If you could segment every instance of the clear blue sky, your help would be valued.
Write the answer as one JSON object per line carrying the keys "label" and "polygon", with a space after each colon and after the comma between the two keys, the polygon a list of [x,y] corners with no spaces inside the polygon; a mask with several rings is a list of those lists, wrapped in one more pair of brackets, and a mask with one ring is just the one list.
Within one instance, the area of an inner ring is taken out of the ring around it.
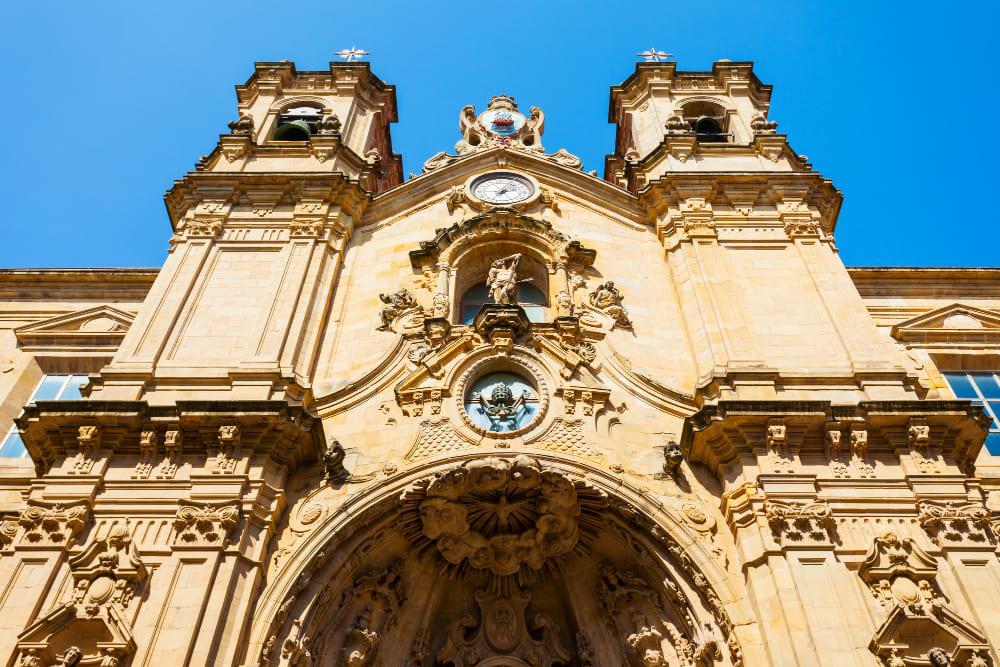
{"label": "clear blue sky", "polygon": [[715,59],[752,60],[759,79],[774,86],[771,114],[794,147],[846,194],[836,238],[848,265],[996,265],[1000,234],[995,170],[997,89],[987,48],[997,40],[998,3],[864,2],[421,2],[215,2],[24,2],[7,4],[0,30],[0,50],[7,65],[2,124],[7,130],[0,182],[3,228],[0,267],[87,266],[158,266],[164,261],[170,230],[161,195],[207,152],[237,113],[233,85],[247,80],[255,61],[290,59],[301,69],[324,69],[335,51],[355,45],[371,52],[372,71],[397,87],[400,122],[392,128],[394,148],[403,155],[404,172],[419,172],[424,159],[455,144],[459,108],[472,102],[481,110],[492,94],[504,92],[547,112],[545,144],[550,151],[562,147],[582,157],[586,168],[603,172],[603,155],[612,149],[614,127],[607,123],[608,89],[633,72],[636,52],[652,47],[676,53],[679,69],[708,70]]}

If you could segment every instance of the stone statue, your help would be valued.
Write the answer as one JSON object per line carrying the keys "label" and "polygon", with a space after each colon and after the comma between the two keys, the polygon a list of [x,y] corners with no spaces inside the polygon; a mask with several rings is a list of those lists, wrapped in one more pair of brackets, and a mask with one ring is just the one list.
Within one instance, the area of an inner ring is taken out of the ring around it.
{"label": "stone statue", "polygon": [[489,288],[489,293],[494,303],[503,305],[516,304],[516,287],[518,282],[516,271],[522,256],[519,252],[507,257],[493,261],[486,282]]}
{"label": "stone statue", "polygon": [[334,482],[343,480],[351,475],[344,466],[344,461],[346,454],[344,449],[338,440],[334,439],[329,443],[323,457],[324,463],[324,482],[332,481]]}
{"label": "stone statue", "polygon": [[675,478],[680,469],[680,466],[683,460],[683,454],[679,445],[676,441],[670,441],[664,449],[664,472]]}
{"label": "stone statue", "polygon": [[628,316],[628,313],[623,304],[623,297],[621,293],[615,286],[613,281],[607,281],[599,286],[596,290],[588,295],[591,305],[603,311],[613,318],[618,325],[624,327],[630,327],[632,324]]}
{"label": "stone statue", "polygon": [[251,135],[254,127],[254,119],[249,113],[242,113],[238,120],[229,122],[228,125],[233,135]]}
{"label": "stone statue", "polygon": [[339,135],[342,124],[337,115],[333,113],[330,113],[315,123],[315,129],[319,135]]}
{"label": "stone statue", "polygon": [[475,112],[475,107],[472,105],[467,105],[460,111],[459,128],[463,137],[455,146],[456,153],[460,156],[473,151],[478,146],[482,143],[486,133]]}
{"label": "stone statue", "polygon": [[81,649],[75,646],[71,646],[65,650],[56,667],[73,667],[79,664],[83,657],[83,653]]}
{"label": "stone statue", "polygon": [[408,292],[405,288],[403,288],[391,294],[380,294],[379,297],[383,305],[379,312],[381,323],[379,330],[387,330],[395,318],[405,311],[416,306],[416,301]]}
{"label": "stone statue", "polygon": [[943,649],[939,647],[934,647],[927,652],[927,657],[932,667],[951,667],[951,659],[948,653]]}

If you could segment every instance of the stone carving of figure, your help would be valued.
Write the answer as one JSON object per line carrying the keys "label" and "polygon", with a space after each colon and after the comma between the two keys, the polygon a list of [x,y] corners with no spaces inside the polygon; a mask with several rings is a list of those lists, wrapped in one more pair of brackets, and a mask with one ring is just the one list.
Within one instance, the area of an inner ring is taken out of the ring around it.
{"label": "stone carving of figure", "polygon": [[403,288],[391,294],[380,294],[379,297],[384,306],[379,310],[379,315],[382,323],[379,329],[384,330],[388,329],[395,318],[402,313],[416,305],[416,301],[408,292],[405,288]]}
{"label": "stone carving of figure", "polygon": [[597,308],[602,310],[614,319],[617,324],[623,327],[628,327],[632,324],[623,303],[623,297],[621,293],[615,286],[612,280],[599,285],[595,291],[589,294],[589,300],[591,304]]}
{"label": "stone carving of figure", "polygon": [[74,667],[79,664],[83,657],[83,653],[81,649],[75,646],[71,646],[65,650],[56,667]]}
{"label": "stone carving of figure", "polygon": [[674,441],[670,441],[664,449],[664,464],[663,468],[664,472],[672,476],[676,476],[680,469],[680,465],[683,460],[683,454],[678,443]]}
{"label": "stone carving of figure", "polygon": [[324,474],[323,481],[340,481],[346,479],[350,474],[344,466],[344,461],[346,454],[344,449],[338,440],[332,440],[327,447],[324,457]]}
{"label": "stone carving of figure", "polygon": [[315,124],[315,129],[319,135],[339,135],[342,124],[337,115],[333,113],[331,113],[318,120]]}
{"label": "stone carving of figure", "polygon": [[884,663],[886,667],[905,667],[905,662],[899,654],[899,649],[892,649],[890,655],[884,658]]}
{"label": "stone carving of figure", "polygon": [[239,120],[229,122],[228,126],[233,134],[238,135],[251,135],[254,127],[254,119],[249,113],[240,114]]}
{"label": "stone carving of figure", "polygon": [[541,137],[544,132],[545,115],[539,107],[532,106],[530,109],[530,118],[526,121],[525,126],[522,132],[523,138],[522,142],[534,150],[542,150]]}
{"label": "stone carving of figure", "polygon": [[522,256],[519,252],[507,257],[493,261],[486,280],[493,303],[504,305],[515,304],[516,287],[518,282],[516,271]]}
{"label": "stone carving of figure", "polygon": [[928,650],[927,657],[932,666],[933,667],[951,667],[951,659],[948,653],[944,649],[937,647]]}
{"label": "stone carving of figure", "polygon": [[472,152],[482,143],[485,133],[484,129],[477,116],[473,105],[468,105],[463,107],[460,113],[459,124],[459,128],[463,138],[456,143],[455,150],[458,155],[463,155]]}

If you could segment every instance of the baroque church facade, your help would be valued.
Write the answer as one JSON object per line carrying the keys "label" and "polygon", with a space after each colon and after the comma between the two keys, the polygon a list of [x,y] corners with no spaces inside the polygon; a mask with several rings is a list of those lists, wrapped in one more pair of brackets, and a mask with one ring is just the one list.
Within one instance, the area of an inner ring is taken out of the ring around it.
{"label": "baroque church facade", "polygon": [[389,131],[396,118],[395,89],[373,75],[367,63],[333,63],[327,71],[299,71],[288,62],[262,62],[238,92],[238,117],[212,150],[164,196],[174,233],[161,269],[8,270],[0,273],[0,664],[21,667],[142,665],[496,667],[851,665],[986,667],[997,664],[1000,620],[1000,276],[999,269],[845,268],[833,238],[842,194],[794,150],[769,116],[770,92],[746,62],[720,61],[708,72],[678,71],[674,62],[644,63],[611,92],[609,119],[618,130],[602,179],[566,149],[544,147],[545,112],[503,95],[459,111],[459,142],[406,180]]}

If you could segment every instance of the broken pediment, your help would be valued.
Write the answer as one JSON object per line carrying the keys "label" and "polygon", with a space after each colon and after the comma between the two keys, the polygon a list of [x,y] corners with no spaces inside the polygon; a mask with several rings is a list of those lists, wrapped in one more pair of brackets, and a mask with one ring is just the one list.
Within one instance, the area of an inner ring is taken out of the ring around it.
{"label": "broken pediment", "polygon": [[51,318],[14,329],[15,336],[24,348],[40,347],[97,348],[117,348],[134,320],[134,316],[110,306],[104,305]]}
{"label": "broken pediment", "polygon": [[891,331],[892,336],[901,342],[910,343],[940,343],[971,342],[1000,344],[1000,313],[958,303],[933,310],[895,325]]}

